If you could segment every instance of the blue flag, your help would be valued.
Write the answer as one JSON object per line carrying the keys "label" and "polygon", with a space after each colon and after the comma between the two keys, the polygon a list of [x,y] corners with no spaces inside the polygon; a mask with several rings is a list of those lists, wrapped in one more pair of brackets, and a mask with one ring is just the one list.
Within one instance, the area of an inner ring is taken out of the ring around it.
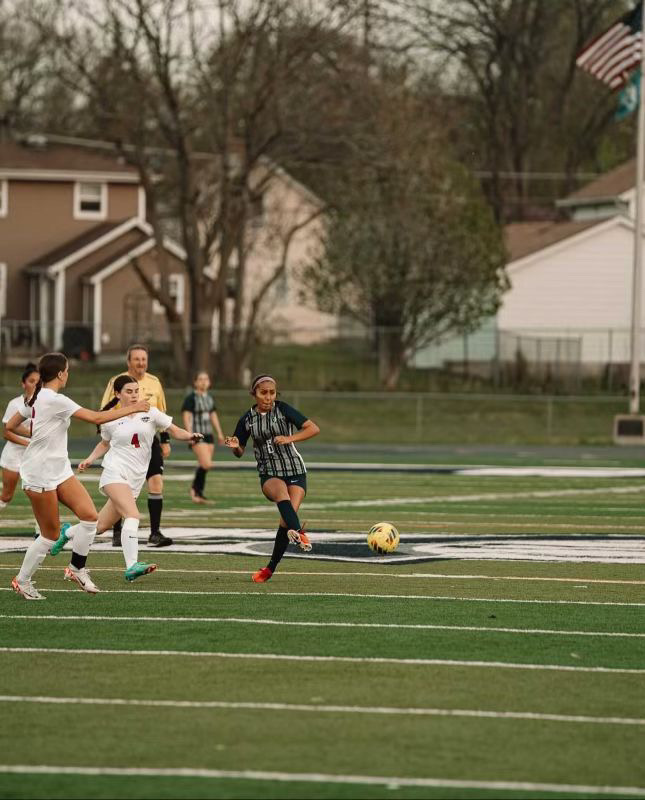
{"label": "blue flag", "polygon": [[627,117],[638,108],[640,92],[640,85],[641,73],[639,68],[632,75],[621,91],[618,96],[618,103],[616,111],[614,115],[614,119],[619,121]]}

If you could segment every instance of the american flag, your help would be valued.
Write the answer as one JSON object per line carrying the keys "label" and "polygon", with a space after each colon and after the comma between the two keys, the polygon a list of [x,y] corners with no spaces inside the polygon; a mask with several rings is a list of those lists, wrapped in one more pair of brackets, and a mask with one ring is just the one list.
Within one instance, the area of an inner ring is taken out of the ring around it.
{"label": "american flag", "polygon": [[635,8],[616,21],[611,27],[588,44],[578,55],[576,59],[577,66],[583,69],[613,89],[617,89],[626,84],[629,77],[629,73],[641,60],[642,18],[642,5],[640,1]]}

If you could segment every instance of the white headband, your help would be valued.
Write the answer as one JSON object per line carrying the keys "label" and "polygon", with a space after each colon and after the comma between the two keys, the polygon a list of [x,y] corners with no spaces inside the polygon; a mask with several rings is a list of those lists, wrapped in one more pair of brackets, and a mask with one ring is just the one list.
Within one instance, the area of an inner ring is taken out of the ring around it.
{"label": "white headband", "polygon": [[276,384],[275,380],[272,376],[268,375],[261,375],[256,378],[253,383],[251,389],[251,394],[253,394],[257,386],[262,382],[266,381],[270,381]]}

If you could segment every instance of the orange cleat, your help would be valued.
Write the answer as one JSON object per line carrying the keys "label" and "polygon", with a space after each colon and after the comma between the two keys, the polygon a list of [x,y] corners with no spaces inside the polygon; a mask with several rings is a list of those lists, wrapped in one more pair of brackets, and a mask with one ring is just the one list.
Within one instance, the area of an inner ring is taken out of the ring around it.
{"label": "orange cleat", "polygon": [[264,567],[259,570],[253,574],[251,578],[253,582],[260,583],[267,582],[273,576],[273,571],[268,567]]}
{"label": "orange cleat", "polygon": [[298,531],[292,529],[287,531],[287,535],[290,543],[298,545],[303,552],[310,552],[312,549],[311,541],[303,528]]}

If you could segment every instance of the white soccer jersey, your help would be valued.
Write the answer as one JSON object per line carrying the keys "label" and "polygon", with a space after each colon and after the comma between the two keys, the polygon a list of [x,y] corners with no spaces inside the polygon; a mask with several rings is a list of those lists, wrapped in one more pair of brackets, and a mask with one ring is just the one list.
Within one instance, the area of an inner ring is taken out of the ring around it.
{"label": "white soccer jersey", "polygon": [[[13,471],[18,472],[20,468],[21,461],[26,447],[7,440],[4,445],[0,459],[0,467],[6,468]],[[17,413],[22,413],[25,404],[25,400],[24,396],[20,395],[8,403],[5,413],[2,419],[2,423],[5,424]]]}
{"label": "white soccer jersey", "polygon": [[26,419],[30,419],[31,435],[29,444],[25,449],[20,468],[20,474],[24,487],[37,487],[47,490],[55,489],[58,485],[73,475],[68,455],[68,430],[72,415],[82,407],[66,396],[47,388],[41,388],[32,408],[24,404],[18,410]]}
{"label": "white soccer jersey", "polygon": [[[172,423],[172,417],[152,407],[146,412],[138,412],[101,426],[102,439],[110,443],[110,448],[103,459],[104,473],[119,475],[132,485],[144,479],[147,472],[150,460],[152,443],[156,432],[166,430]],[[102,478],[101,483],[106,484]]]}

